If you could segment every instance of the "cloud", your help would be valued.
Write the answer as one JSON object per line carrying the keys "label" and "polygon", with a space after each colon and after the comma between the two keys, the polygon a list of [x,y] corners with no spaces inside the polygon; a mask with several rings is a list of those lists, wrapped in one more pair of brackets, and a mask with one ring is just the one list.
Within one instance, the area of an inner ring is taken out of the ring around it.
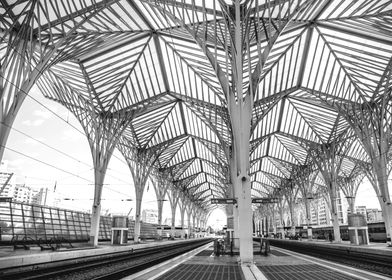
{"label": "cloud", "polygon": [[[33,113],[34,116],[40,117],[44,119],[51,119],[49,118],[53,117],[53,113],[49,111],[45,110],[46,111],[42,110],[34,110]],[[50,109],[55,112],[57,111],[57,107],[53,107],[53,108]]]}
{"label": "cloud", "polygon": [[74,129],[67,129],[63,131],[62,139],[68,141],[72,142],[76,142],[81,141],[81,140],[83,136],[78,132]]}
{"label": "cloud", "polygon": [[22,122],[23,125],[28,126],[36,126],[34,127],[40,126],[44,123],[44,119],[38,119],[34,120],[26,120]]}
{"label": "cloud", "polygon": [[23,169],[24,171],[27,164],[27,160],[21,158],[17,158],[19,159],[8,160],[8,172],[13,172],[15,176],[21,176],[23,173]]}

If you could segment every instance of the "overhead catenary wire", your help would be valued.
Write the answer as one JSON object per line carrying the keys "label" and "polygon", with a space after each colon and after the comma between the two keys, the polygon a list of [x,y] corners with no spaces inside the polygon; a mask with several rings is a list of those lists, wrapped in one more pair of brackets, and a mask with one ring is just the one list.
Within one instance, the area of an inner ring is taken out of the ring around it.
{"label": "overhead catenary wire", "polygon": [[35,161],[53,168],[65,173],[69,174],[90,183],[95,183],[90,180],[86,178],[82,177],[77,174],[71,172],[64,169],[51,164],[38,159],[21,152],[8,147],[3,145],[0,145],[2,147],[13,152],[28,158]]}
{"label": "overhead catenary wire", "polygon": [[[66,120],[58,114],[39,101],[30,94],[29,94],[22,90],[16,85],[8,79],[2,75],[0,74],[1,77],[15,87],[21,92],[30,98],[42,107],[44,108],[61,120],[71,127],[84,136],[86,136],[84,132],[79,129],[68,121]],[[125,161],[114,154],[111,155],[120,161],[125,164],[127,164]],[[15,129],[14,128],[10,126],[5,124],[4,122],[0,122],[3,125],[7,126],[11,129]],[[114,177],[110,175],[107,176],[115,178],[125,183],[128,183],[124,181],[115,177]],[[43,142],[36,139],[32,137],[28,136],[28,137],[33,139],[37,141],[43,143]],[[49,148],[54,149],[58,151],[58,149],[48,146]],[[87,163],[81,162],[82,163],[89,166]],[[23,134],[25,133],[18,131],[19,132]]]}
{"label": "overhead catenary wire", "polygon": [[[89,183],[89,185],[96,185],[94,184],[96,183],[91,180],[74,173],[54,165],[41,160],[35,158],[31,156],[21,152],[15,150],[6,146],[0,145],[2,147],[13,152],[28,158],[32,160],[36,161],[47,166],[51,167],[60,171],[68,174],[74,177],[76,177],[80,179]],[[129,194],[124,193],[113,189],[107,186],[107,184],[102,184],[105,185],[105,188],[122,195],[128,196]]]}

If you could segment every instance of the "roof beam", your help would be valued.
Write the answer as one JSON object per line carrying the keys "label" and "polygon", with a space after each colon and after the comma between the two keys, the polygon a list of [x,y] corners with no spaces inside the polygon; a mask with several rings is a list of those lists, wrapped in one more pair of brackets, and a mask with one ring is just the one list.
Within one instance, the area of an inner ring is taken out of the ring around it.
{"label": "roof beam", "polygon": [[170,89],[168,79],[166,68],[164,67],[163,56],[161,46],[159,40],[158,34],[154,32],[153,37],[153,38],[155,46],[157,53],[158,61],[160,69],[162,74],[164,85],[165,91],[168,92],[169,92]]}
{"label": "roof beam", "polygon": [[360,32],[360,31],[353,28],[349,29],[338,24],[339,23],[325,22],[321,22],[321,21],[316,23],[316,26],[343,33],[350,36],[356,36],[370,41],[374,41],[380,43],[388,45],[392,45],[392,41],[387,39],[383,36],[378,37],[373,33],[366,33]]}
{"label": "roof beam", "polygon": [[126,45],[131,44],[137,41],[152,35],[152,31],[140,31],[142,32],[131,31],[130,34],[134,33],[135,34],[139,34],[132,37],[116,43],[114,45],[110,45],[107,47],[100,49],[98,47],[98,51],[82,56],[78,59],[79,62],[84,63],[87,61],[97,58],[106,54],[110,52],[114,49],[120,48]]}
{"label": "roof beam", "polygon": [[157,4],[170,5],[179,8],[184,8],[190,10],[208,14],[212,15],[217,14],[215,15],[223,17],[223,13],[220,11],[214,11],[213,9],[199,6],[191,4],[188,4],[182,1],[182,2],[175,1],[171,0],[142,0],[140,1],[152,4]]}
{"label": "roof beam", "polygon": [[99,10],[99,12],[104,8],[105,8],[114,4],[121,1],[122,0],[104,0],[99,3],[95,3],[87,7],[78,10],[72,13],[71,13],[47,23],[48,24],[40,25],[39,27],[35,28],[33,33],[36,34],[45,30],[53,27],[66,21],[70,21],[77,17],[82,16],[89,12],[91,12],[95,10]]}
{"label": "roof beam", "polygon": [[154,30],[154,29],[151,23],[140,10],[138,6],[136,5],[134,0],[127,0],[127,2],[134,10],[137,14],[143,21],[148,27],[149,29]]}

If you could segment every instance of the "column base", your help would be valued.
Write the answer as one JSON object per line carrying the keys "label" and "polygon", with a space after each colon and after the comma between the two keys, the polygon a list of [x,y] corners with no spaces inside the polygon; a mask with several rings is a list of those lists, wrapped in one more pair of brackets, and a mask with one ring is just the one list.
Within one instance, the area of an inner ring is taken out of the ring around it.
{"label": "column base", "polygon": [[97,247],[98,245],[98,239],[95,239],[95,236],[89,236],[89,239],[88,244],[94,247]]}
{"label": "column base", "polygon": [[249,258],[241,259],[241,257],[239,257],[238,256],[237,261],[241,266],[250,266],[254,265],[254,261],[253,258]]}

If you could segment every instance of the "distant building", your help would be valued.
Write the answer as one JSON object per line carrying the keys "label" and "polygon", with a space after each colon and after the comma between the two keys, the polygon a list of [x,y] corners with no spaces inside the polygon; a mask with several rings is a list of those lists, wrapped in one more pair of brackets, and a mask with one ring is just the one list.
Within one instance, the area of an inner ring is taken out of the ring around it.
{"label": "distant building", "polygon": [[158,224],[158,211],[153,209],[146,209],[142,211],[142,221],[146,223]]}
{"label": "distant building", "polygon": [[379,222],[383,221],[382,212],[381,210],[377,209],[366,209],[366,212],[367,222]]}
{"label": "distant building", "polygon": [[319,201],[318,205],[319,209],[318,211],[319,213],[319,221],[320,225],[329,225],[331,222],[331,217],[330,213],[329,208],[325,199],[323,198],[322,197]]}
{"label": "distant building", "polygon": [[41,204],[41,195],[40,191],[27,186],[22,184],[7,184],[4,188],[0,195],[0,196],[5,197],[10,197],[15,201],[30,204]]}
{"label": "distant building", "polygon": [[12,173],[4,172],[0,172],[0,196],[4,197],[8,197],[12,196],[15,186],[15,178]]}
{"label": "distant building", "polygon": [[347,224],[348,222],[348,211],[349,205],[347,200],[344,195],[342,191],[340,190],[338,193],[338,199],[337,204],[338,210],[339,224]]}
{"label": "distant building", "polygon": [[[317,205],[318,209],[310,208],[311,212],[311,223],[317,225],[332,225],[331,216],[329,206],[327,202],[323,196],[319,198],[315,198],[318,200],[312,205]],[[342,199],[343,193],[339,190],[337,200],[337,205],[339,224],[347,224],[347,215],[348,203],[346,199]]]}
{"label": "distant building", "polygon": [[366,206],[356,206],[355,209],[355,213],[358,214],[364,215],[366,218],[367,214],[367,211]]}
{"label": "distant building", "polygon": [[5,161],[0,163],[0,197],[12,197],[13,201],[20,202],[28,204],[33,204],[47,206],[58,207],[61,200],[58,195],[53,189],[53,191],[46,188],[35,189],[25,184],[17,184],[13,173],[8,172],[8,163]]}

